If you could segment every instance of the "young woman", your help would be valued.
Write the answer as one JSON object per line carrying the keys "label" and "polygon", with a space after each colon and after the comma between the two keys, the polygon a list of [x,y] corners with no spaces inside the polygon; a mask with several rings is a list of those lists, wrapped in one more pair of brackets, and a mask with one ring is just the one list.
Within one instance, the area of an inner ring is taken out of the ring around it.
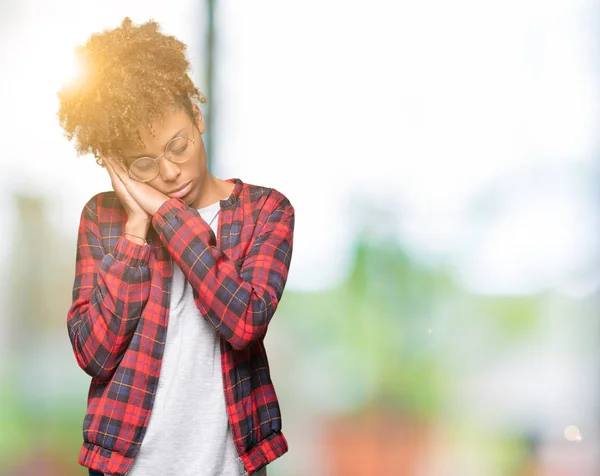
{"label": "young woman", "polygon": [[246,184],[238,179],[221,180],[209,174],[203,141],[204,121],[196,102],[205,101],[189,77],[184,43],[162,33],[155,21],[136,26],[127,17],[118,28],[93,35],[77,52],[85,70],[80,78],[60,91],[59,121],[79,153],[93,153],[109,173],[114,191],[97,194],[84,206],[79,227],[73,299],[67,318],[68,332],[78,365],[91,377],[79,462],[93,475],[176,476],[266,474],[265,466],[289,449],[282,431],[280,410],[271,379],[263,339],[284,290],[292,253],[294,209],[286,197],[274,189]]}

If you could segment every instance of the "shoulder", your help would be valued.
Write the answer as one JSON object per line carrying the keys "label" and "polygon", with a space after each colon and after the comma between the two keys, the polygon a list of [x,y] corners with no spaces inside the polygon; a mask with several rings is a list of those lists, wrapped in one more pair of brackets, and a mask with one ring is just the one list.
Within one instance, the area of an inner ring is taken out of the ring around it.
{"label": "shoulder", "polygon": [[259,228],[267,224],[271,227],[275,226],[277,228],[287,235],[293,233],[295,220],[295,212],[294,208],[287,197],[275,188],[255,185],[251,184],[243,184],[242,190],[240,194],[240,199],[241,207],[245,216],[250,216]]}
{"label": "shoulder", "polygon": [[288,198],[282,193],[275,188],[253,184],[243,183],[240,195],[241,202],[243,207],[248,207],[252,209],[265,209],[268,211],[272,211],[283,208],[293,208]]}
{"label": "shoulder", "polygon": [[90,221],[97,222],[109,216],[113,216],[118,219],[125,211],[123,207],[117,198],[114,191],[108,191],[99,193],[90,198],[84,206],[81,215],[82,221]]}

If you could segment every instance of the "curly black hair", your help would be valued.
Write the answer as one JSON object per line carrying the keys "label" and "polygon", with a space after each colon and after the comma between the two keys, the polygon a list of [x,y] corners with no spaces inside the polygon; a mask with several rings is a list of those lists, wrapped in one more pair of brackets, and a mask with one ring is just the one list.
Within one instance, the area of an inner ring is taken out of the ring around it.
{"label": "curly black hair", "polygon": [[190,65],[186,57],[186,45],[172,36],[162,33],[157,22],[151,21],[135,26],[127,16],[117,28],[93,34],[85,45],[76,48],[76,56],[82,67],[82,74],[58,93],[60,104],[58,114],[60,124],[69,140],[75,140],[75,148],[79,154],[92,153],[100,165],[102,155],[119,155],[123,143],[133,141],[142,146],[139,130],[144,127],[151,131],[151,124],[173,109],[182,108],[193,118],[193,99],[203,104],[206,100],[189,77]]}

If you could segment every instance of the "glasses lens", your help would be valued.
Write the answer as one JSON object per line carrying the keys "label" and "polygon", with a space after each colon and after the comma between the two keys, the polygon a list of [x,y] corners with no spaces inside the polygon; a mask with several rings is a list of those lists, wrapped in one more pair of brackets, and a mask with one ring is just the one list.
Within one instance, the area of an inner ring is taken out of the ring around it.
{"label": "glasses lens", "polygon": [[130,169],[130,173],[137,178],[141,180],[149,180],[155,177],[158,171],[156,162],[150,158],[141,158],[136,160],[131,164]]}
{"label": "glasses lens", "polygon": [[194,148],[194,143],[190,140],[186,138],[181,137],[177,137],[170,142],[167,146],[165,153],[166,157],[173,162],[177,163],[181,163],[187,161],[191,156],[193,152]]}

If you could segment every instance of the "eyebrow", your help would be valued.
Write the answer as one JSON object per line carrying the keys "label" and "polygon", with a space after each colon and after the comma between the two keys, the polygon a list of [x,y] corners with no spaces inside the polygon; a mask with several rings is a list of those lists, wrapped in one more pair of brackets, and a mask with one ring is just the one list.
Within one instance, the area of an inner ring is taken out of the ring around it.
{"label": "eyebrow", "polygon": [[[144,157],[149,157],[149,155],[144,153],[145,154],[132,155],[124,157],[124,160],[135,160]],[[165,147],[172,140],[177,137],[184,131],[185,131],[186,127],[184,127],[177,132],[166,142]]]}

